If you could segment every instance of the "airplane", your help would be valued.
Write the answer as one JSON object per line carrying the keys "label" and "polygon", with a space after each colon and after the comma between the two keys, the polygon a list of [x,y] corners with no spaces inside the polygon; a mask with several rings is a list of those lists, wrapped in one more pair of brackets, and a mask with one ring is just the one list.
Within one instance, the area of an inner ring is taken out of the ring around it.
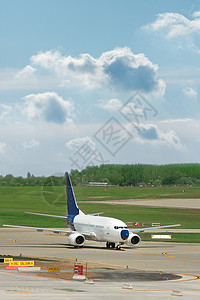
{"label": "airplane", "polygon": [[84,245],[86,240],[91,240],[99,242],[106,242],[106,248],[111,248],[115,249],[120,250],[123,245],[125,245],[133,247],[139,245],[141,241],[140,237],[137,233],[148,230],[175,227],[181,224],[161,226],[142,228],[128,229],[127,225],[121,220],[109,217],[100,216],[98,215],[103,213],[89,214],[91,215],[85,214],[79,209],[75,196],[69,174],[66,171],[67,206],[68,208],[68,215],[64,216],[51,215],[47,214],[38,213],[30,212],[26,212],[29,214],[50,217],[65,219],[69,226],[70,230],[49,228],[31,227],[26,226],[8,225],[2,225],[5,227],[12,227],[30,229],[35,229],[38,231],[51,231],[55,233],[65,233],[68,237],[68,243],[73,246],[77,248],[82,248]]}

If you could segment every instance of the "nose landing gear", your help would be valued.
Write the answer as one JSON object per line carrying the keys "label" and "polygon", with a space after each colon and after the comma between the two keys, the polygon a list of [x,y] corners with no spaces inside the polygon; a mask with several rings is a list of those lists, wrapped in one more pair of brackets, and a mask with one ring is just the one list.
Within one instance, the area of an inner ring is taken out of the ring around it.
{"label": "nose landing gear", "polygon": [[117,245],[114,244],[116,243],[112,243],[108,242],[107,241],[106,246],[108,249],[111,248],[115,249],[114,248],[117,250],[121,250],[121,243],[117,243]]}

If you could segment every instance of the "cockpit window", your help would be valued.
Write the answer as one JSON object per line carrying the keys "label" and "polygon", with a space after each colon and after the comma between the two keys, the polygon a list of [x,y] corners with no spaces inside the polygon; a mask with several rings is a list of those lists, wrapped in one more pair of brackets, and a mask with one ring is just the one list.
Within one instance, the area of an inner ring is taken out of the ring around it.
{"label": "cockpit window", "polygon": [[124,226],[114,226],[114,229],[125,229],[123,228],[127,229],[127,226],[122,227]]}

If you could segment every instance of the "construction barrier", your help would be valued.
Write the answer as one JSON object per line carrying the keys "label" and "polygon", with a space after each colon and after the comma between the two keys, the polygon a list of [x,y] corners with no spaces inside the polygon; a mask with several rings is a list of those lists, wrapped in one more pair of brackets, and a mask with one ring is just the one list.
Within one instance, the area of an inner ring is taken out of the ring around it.
{"label": "construction barrier", "polygon": [[135,226],[140,226],[151,227],[158,226],[162,226],[162,224],[161,223],[151,222],[140,222],[136,221],[138,222],[127,222],[127,224],[129,224],[134,227]]}
{"label": "construction barrier", "polygon": [[83,275],[83,265],[77,264],[75,264],[74,267],[74,275]]}
{"label": "construction barrier", "polygon": [[6,266],[5,269],[8,270],[17,270],[18,268],[18,266]]}
{"label": "construction barrier", "polygon": [[151,235],[151,238],[154,239],[171,239],[171,235]]}
{"label": "construction barrier", "polygon": [[156,226],[154,227],[158,226],[161,226],[161,223],[152,223],[152,227]]}
{"label": "construction barrier", "polygon": [[86,277],[83,273],[83,265],[77,263],[77,259],[75,265],[74,263],[74,268],[73,279],[80,280],[85,280],[86,278]]}
{"label": "construction barrier", "polygon": [[152,225],[152,223],[142,223],[142,226],[149,227],[153,226]]}
{"label": "construction barrier", "polygon": [[133,286],[130,284],[126,284],[126,283],[122,285],[122,289],[133,289]]}
{"label": "construction barrier", "polygon": [[18,271],[21,272],[40,272],[41,268],[42,267],[18,267]]}

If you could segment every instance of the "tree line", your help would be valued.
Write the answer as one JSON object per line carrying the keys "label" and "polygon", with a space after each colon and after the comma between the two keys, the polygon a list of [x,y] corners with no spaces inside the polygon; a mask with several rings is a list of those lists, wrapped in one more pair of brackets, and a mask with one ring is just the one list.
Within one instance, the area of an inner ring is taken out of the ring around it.
{"label": "tree line", "polygon": [[40,177],[36,177],[33,175],[28,176],[30,175],[29,171],[26,178],[21,177],[15,177],[11,174],[9,174],[3,177],[4,176],[0,176],[0,186],[61,186],[65,185],[65,177],[63,176],[58,177],[54,176],[45,177],[45,176]]}
{"label": "tree line", "polygon": [[[73,184],[80,185],[84,185],[90,182],[105,182],[111,185],[129,186],[132,185],[156,185],[154,186],[163,185],[200,185],[200,164],[179,164],[157,165],[148,165],[142,164],[126,165],[108,164],[110,165],[90,166],[81,171],[77,170],[71,170],[71,179]],[[26,178],[20,177],[15,177],[11,174],[4,176],[0,176],[0,186],[61,186],[65,185],[65,177],[63,176],[36,177],[28,172]]]}
{"label": "tree line", "polygon": [[200,164],[179,164],[157,165],[147,165],[143,164],[125,165],[121,165],[112,164],[108,165],[104,165],[88,167],[84,170],[80,171],[76,170],[71,170],[72,179],[75,184],[86,184],[91,181],[100,182],[106,182],[112,185],[128,186],[132,185],[136,186],[137,185],[175,185],[173,184],[182,185],[196,185],[200,184]]}

